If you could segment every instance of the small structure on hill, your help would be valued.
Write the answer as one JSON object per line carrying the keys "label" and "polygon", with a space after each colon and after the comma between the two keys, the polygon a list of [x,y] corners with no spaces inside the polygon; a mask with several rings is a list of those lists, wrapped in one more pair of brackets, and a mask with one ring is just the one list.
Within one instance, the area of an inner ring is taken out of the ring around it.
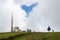
{"label": "small structure on hill", "polygon": [[31,29],[27,29],[27,32],[31,32]]}
{"label": "small structure on hill", "polygon": [[51,31],[54,32],[54,30]]}
{"label": "small structure on hill", "polygon": [[26,32],[24,29],[22,32]]}
{"label": "small structure on hill", "polygon": [[22,31],[18,28],[20,27],[15,27],[14,30],[14,32],[20,32]]}
{"label": "small structure on hill", "polygon": [[48,31],[49,33],[51,29],[49,25],[47,29]]}

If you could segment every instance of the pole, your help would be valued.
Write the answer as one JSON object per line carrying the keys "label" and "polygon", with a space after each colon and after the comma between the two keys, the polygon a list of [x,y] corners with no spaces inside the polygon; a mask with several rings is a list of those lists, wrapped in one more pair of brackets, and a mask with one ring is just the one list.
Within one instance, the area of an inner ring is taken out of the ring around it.
{"label": "pole", "polygon": [[11,32],[13,32],[13,13],[12,11],[11,22]]}

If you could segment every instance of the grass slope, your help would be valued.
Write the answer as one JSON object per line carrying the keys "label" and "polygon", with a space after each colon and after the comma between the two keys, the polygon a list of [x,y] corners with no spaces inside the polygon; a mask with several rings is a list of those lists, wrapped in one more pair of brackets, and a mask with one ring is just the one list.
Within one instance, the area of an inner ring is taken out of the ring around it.
{"label": "grass slope", "polygon": [[13,40],[60,40],[60,33],[59,32],[56,32],[52,33],[28,33],[25,35],[23,35],[15,37],[15,39]]}
{"label": "grass slope", "polygon": [[[50,32],[48,33],[48,32],[47,33],[46,32],[35,32],[34,33],[32,32],[32,33],[20,33],[20,32],[17,32],[17,33],[0,33],[0,39],[7,39],[7,40],[60,40],[60,32]],[[8,39],[9,37],[10,39]],[[14,36],[12,37],[12,36]],[[11,38],[13,38],[11,39]],[[10,37],[11,37],[11,38]]]}
{"label": "grass slope", "polygon": [[6,32],[4,33],[0,33],[0,40],[3,39],[9,39],[7,38],[11,37],[22,34],[24,33],[16,32]]}

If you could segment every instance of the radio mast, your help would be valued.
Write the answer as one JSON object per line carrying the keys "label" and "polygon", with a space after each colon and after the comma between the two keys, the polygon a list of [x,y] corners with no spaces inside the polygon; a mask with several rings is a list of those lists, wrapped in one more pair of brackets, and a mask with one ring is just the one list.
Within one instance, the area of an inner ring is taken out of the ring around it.
{"label": "radio mast", "polygon": [[12,11],[11,22],[11,32],[13,32],[13,13]]}

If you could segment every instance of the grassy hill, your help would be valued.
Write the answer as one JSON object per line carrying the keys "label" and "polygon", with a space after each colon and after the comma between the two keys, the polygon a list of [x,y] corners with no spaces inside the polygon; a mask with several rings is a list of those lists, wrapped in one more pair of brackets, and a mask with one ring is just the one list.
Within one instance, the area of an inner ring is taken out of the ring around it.
{"label": "grassy hill", "polygon": [[13,37],[17,35],[23,34],[23,32],[19,33],[21,32],[7,32],[3,33],[0,33],[0,40],[6,39],[10,39],[8,38]]}
{"label": "grassy hill", "polygon": [[60,40],[60,32],[37,32],[27,33],[23,33],[18,32],[14,33],[0,33],[0,40]]}
{"label": "grassy hill", "polygon": [[17,40],[60,40],[60,33],[59,32],[55,33],[57,32],[51,33],[41,33],[37,32],[39,33],[29,33],[24,35],[18,36],[14,39]]}

